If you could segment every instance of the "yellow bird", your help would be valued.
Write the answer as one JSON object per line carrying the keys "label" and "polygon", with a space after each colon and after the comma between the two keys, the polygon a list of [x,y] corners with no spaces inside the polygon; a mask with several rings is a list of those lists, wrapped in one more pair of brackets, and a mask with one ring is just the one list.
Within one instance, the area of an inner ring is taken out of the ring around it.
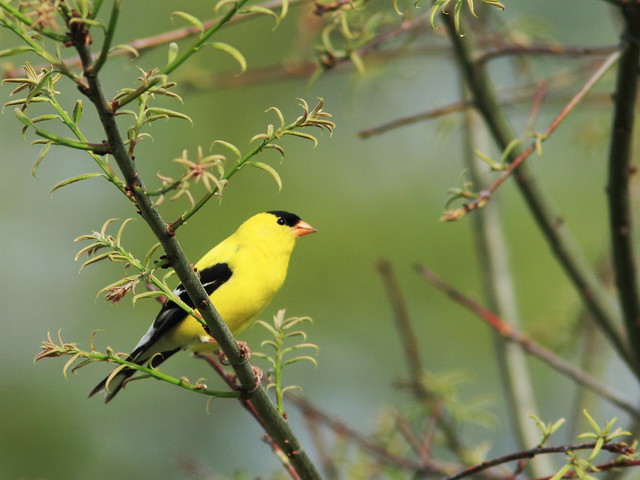
{"label": "yellow bird", "polygon": [[[281,287],[286,277],[290,256],[298,237],[318,231],[295,214],[283,211],[271,211],[255,215],[243,223],[234,233],[208,252],[195,266],[201,281],[213,304],[232,332],[236,334],[248,326],[269,302]],[[218,350],[217,344],[200,322],[169,300],[165,302],[152,325],[133,350],[126,360],[141,365],[148,362],[152,367],[156,367],[180,350],[190,349],[196,352],[213,352]],[[110,401],[122,388],[126,380],[134,374],[136,370],[125,368],[114,375],[109,375],[90,392],[90,397],[103,390],[106,394],[105,403]],[[193,304],[181,284],[173,292],[192,308]]]}

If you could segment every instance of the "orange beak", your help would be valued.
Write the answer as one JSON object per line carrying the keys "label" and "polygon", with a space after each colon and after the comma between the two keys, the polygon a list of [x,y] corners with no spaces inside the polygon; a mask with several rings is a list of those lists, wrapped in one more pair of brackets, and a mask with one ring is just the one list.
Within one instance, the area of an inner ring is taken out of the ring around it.
{"label": "orange beak", "polygon": [[298,237],[317,232],[317,229],[316,229],[306,222],[302,220],[296,223],[293,228],[294,235]]}

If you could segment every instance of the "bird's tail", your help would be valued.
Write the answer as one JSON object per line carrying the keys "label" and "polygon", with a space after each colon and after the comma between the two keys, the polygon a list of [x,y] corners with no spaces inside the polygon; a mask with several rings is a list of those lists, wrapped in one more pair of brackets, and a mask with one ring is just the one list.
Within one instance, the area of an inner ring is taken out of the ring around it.
{"label": "bird's tail", "polygon": [[112,376],[112,374],[106,377],[90,392],[89,397],[91,397],[101,391],[105,391],[105,403],[108,403],[124,386],[125,381],[129,379],[137,370],[126,368],[119,371],[119,372]]}
{"label": "bird's tail", "polygon": [[[105,391],[105,403],[111,401],[124,386],[129,378],[135,374],[137,370],[130,368],[122,368],[114,375],[115,370],[102,380],[90,393],[87,397],[91,397],[101,391]],[[138,364],[142,365],[149,360],[150,367],[154,368],[158,366],[179,350],[179,348],[172,351],[163,352],[155,355],[150,359],[146,358],[142,360],[138,359],[127,358],[127,361],[133,361]]]}

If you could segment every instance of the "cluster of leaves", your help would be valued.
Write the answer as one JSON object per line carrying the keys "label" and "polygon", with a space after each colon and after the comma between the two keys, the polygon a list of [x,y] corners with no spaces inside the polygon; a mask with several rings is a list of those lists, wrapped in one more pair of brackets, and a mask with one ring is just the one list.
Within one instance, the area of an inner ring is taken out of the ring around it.
{"label": "cluster of leaves", "polygon": [[[154,259],[160,245],[156,243],[150,248],[142,261],[138,259],[122,245],[122,236],[125,228],[132,219],[130,218],[123,221],[115,236],[107,233],[108,228],[117,220],[112,218],[106,221],[100,230],[76,238],[75,241],[91,241],[89,245],[82,248],[76,255],[76,261],[86,255],[88,259],[83,263],[80,270],[92,264],[105,260],[116,263],[123,263],[125,267],[135,269],[137,274],[126,276],[105,287],[98,292],[98,297],[105,292],[107,301],[117,303],[130,292],[134,293],[133,300],[134,304],[140,298],[166,297],[178,303],[191,314],[196,314],[174,294],[166,282],[167,277],[174,272],[170,272],[161,279],[154,274],[157,270],[167,267],[166,261]],[[142,282],[152,289],[135,295],[135,288]]]}
{"label": "cluster of leaves", "polygon": [[[310,317],[293,317],[285,318],[285,309],[280,309],[273,318],[273,325],[259,319],[255,323],[265,328],[272,335],[273,339],[261,341],[261,347],[270,346],[273,351],[273,356],[260,352],[253,352],[254,356],[265,360],[270,364],[268,389],[274,389],[276,397],[276,404],[279,414],[284,415],[284,396],[287,391],[301,388],[296,385],[283,386],[283,372],[285,367],[303,361],[308,361],[317,366],[315,358],[308,355],[289,356],[302,349],[311,349],[318,350],[317,345],[306,342],[307,336],[303,330],[292,330],[302,323],[312,321]],[[300,343],[290,343],[294,339],[301,339]]]}
{"label": "cluster of leaves", "polygon": [[[461,34],[460,23],[461,25],[461,16],[463,11],[463,7],[466,5],[470,13],[475,17],[477,17],[473,0],[454,0],[453,6],[451,9],[453,14],[455,29],[458,34]],[[447,14],[452,13],[448,9],[452,1],[453,0],[435,0],[431,8],[430,21],[432,28],[436,29],[436,17],[439,12]],[[496,0],[480,0],[482,3],[496,7],[502,10],[506,9],[505,8],[504,4]],[[416,4],[420,4],[420,0],[417,0]]]}
{"label": "cluster of leaves", "polygon": [[344,3],[330,12],[330,19],[322,29],[319,43],[316,47],[317,51],[319,68],[311,79],[313,81],[325,70],[333,68],[339,63],[349,61],[353,64],[360,74],[364,74],[366,69],[359,49],[368,45],[378,34],[381,28],[394,22],[395,18],[385,11],[379,12],[372,12],[364,10],[365,0]]}

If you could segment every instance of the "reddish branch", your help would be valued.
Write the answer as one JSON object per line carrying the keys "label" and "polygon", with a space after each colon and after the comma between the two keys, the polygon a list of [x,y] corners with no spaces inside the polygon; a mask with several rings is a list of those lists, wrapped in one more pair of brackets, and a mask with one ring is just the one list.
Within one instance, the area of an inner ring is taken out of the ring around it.
{"label": "reddish branch", "polygon": [[415,265],[418,273],[439,289],[445,293],[457,303],[468,309],[501,335],[504,339],[517,343],[528,353],[533,355],[577,383],[588,388],[627,412],[636,418],[640,418],[640,410],[632,404],[625,398],[588,374],[559,357],[549,350],[539,345],[504,321],[496,314],[442,280],[433,272],[422,265]]}

